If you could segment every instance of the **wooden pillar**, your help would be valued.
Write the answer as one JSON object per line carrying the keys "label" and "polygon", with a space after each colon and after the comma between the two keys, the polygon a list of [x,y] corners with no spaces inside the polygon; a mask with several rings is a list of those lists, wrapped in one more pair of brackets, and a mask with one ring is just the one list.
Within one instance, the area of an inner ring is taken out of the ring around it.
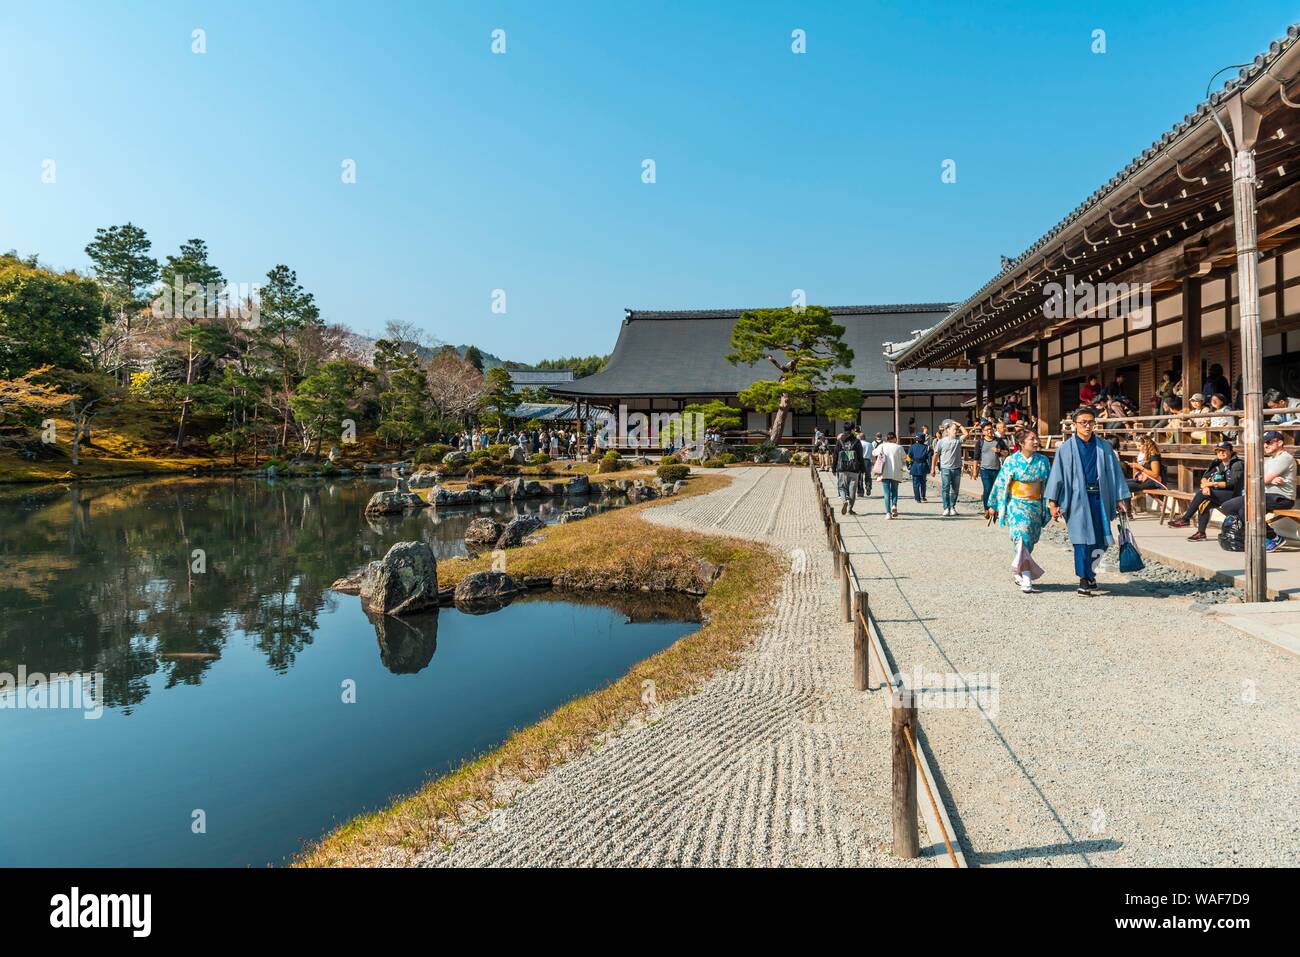
{"label": "wooden pillar", "polygon": [[869,613],[868,594],[865,590],[858,590],[855,594],[853,625],[854,647],[854,686],[857,691],[866,690],[869,684],[869,637],[866,630],[866,621]]}
{"label": "wooden pillar", "polygon": [[894,432],[897,439],[901,440],[900,417],[899,371],[896,366],[893,368],[894,410]]}
{"label": "wooden pillar", "polygon": [[978,427],[979,421],[985,401],[984,396],[984,384],[985,380],[984,361],[978,360],[975,367],[976,375],[975,407],[973,417],[972,425]]}
{"label": "wooden pillar", "polygon": [[1032,391],[1033,401],[1032,413],[1038,420],[1038,431],[1040,435],[1048,434],[1053,431],[1046,423],[1048,413],[1049,403],[1047,394],[1049,383],[1047,371],[1048,367],[1048,346],[1046,340],[1040,340],[1037,346],[1035,387]]}
{"label": "wooden pillar", "polygon": [[1256,206],[1256,167],[1253,147],[1259,119],[1237,96],[1232,112],[1236,152],[1233,165],[1233,201],[1240,317],[1244,412],[1242,441],[1245,447],[1245,507],[1243,511],[1245,522],[1245,601],[1265,602],[1267,593],[1267,567],[1262,437],[1262,335],[1259,299]]}
{"label": "wooden pillar", "polygon": [[[997,388],[996,377],[996,354],[991,354],[987,364],[986,381],[986,387],[988,395],[988,403],[996,403]],[[992,411],[996,412],[996,408]]]}
{"label": "wooden pillar", "polygon": [[[1183,393],[1182,402],[1184,411],[1188,408],[1190,398],[1200,386],[1202,303],[1202,279],[1196,276],[1184,278],[1182,291],[1183,313],[1182,364]],[[1193,475],[1191,467],[1179,463],[1178,470],[1179,490],[1192,492]]]}

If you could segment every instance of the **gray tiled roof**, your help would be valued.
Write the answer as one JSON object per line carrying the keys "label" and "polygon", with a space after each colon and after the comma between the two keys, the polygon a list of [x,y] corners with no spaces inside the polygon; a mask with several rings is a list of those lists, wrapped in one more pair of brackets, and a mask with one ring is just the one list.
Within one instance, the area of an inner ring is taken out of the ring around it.
{"label": "gray tiled roof", "polygon": [[[695,396],[735,394],[760,379],[775,380],[778,374],[770,363],[732,365],[726,360],[733,328],[743,309],[669,311],[628,310],[612,355],[603,372],[551,388],[554,394],[578,396]],[[850,372],[855,378],[853,386],[867,392],[892,393],[893,378],[881,353],[883,342],[909,339],[915,331],[934,325],[951,311],[948,303],[830,307],[833,315],[846,329],[844,339],[855,355]],[[972,391],[975,385],[971,371],[921,370],[904,371],[900,381],[900,391]]]}

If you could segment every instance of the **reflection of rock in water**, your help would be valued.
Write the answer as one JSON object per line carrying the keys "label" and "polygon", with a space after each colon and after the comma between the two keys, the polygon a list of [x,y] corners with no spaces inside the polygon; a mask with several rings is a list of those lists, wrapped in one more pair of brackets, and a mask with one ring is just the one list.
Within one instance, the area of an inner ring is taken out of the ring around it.
{"label": "reflection of rock in water", "polygon": [[374,627],[383,665],[393,674],[414,674],[426,667],[435,653],[439,613],[435,610],[430,613],[401,619],[390,616],[367,613],[368,618]]}

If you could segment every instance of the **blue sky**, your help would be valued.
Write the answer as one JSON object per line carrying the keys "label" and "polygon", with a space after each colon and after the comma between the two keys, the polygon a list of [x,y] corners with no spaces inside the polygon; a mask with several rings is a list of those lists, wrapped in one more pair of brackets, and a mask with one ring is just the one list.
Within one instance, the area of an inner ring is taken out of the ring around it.
{"label": "blue sky", "polygon": [[[84,248],[96,227],[132,221],[148,230],[159,258],[193,235],[205,239],[228,280],[254,283],[283,261],[316,296],[326,319],[376,333],[390,317],[414,320],[431,335],[522,361],[612,349],[623,308],[703,308],[786,304],[797,287],[819,304],[960,300],[996,273],[999,254],[1016,255],[1200,101],[1215,70],[1253,57],[1300,15],[1297,4],[1188,1],[1176,4],[981,3],[545,2],[444,4],[435,2],[6,3],[0,38],[0,85],[9,92],[0,139],[0,243],[59,267],[87,268]],[[943,160],[957,161],[957,183],[941,183]],[[790,51],[794,29],[806,30],[807,53]],[[356,161],[357,183],[341,182],[343,160]],[[491,312],[494,289],[506,290],[506,314]],[[191,52],[194,29],[206,31],[207,53]],[[506,54],[489,49],[496,28],[506,30]],[[1106,53],[1090,51],[1095,28],[1106,31]],[[655,160],[657,183],[641,182],[646,158]],[[55,183],[40,181],[46,159],[55,160]]]}

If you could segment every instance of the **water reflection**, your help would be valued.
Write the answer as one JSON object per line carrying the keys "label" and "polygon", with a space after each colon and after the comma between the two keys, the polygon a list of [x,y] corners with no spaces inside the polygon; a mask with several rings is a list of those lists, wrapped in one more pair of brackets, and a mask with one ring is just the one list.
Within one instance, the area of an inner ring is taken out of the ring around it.
{"label": "water reflection", "polygon": [[[468,523],[481,515],[506,521],[519,514],[536,514],[548,521],[581,500],[496,502],[366,520],[363,505],[377,489],[391,487],[391,480],[267,480],[243,478],[189,478],[5,490],[0,497],[0,671],[13,673],[21,663],[33,672],[103,672],[106,706],[131,712],[155,688],[199,684],[221,657],[232,634],[244,635],[275,673],[289,671],[318,631],[321,617],[349,598],[328,590],[334,579],[384,554],[396,540],[428,541],[439,560],[467,553],[461,538]],[[437,618],[428,620],[396,627],[385,621],[375,625],[384,666],[406,674],[427,666],[436,648]]]}

